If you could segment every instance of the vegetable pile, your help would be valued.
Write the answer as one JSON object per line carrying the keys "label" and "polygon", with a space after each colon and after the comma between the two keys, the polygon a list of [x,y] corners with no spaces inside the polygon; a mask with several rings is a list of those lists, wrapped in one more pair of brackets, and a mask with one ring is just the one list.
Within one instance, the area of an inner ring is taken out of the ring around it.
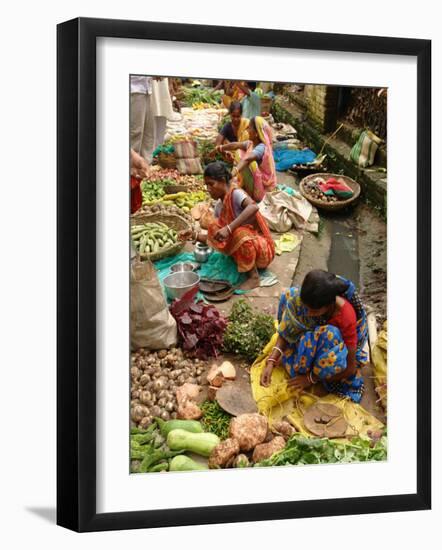
{"label": "vegetable pile", "polygon": [[177,193],[167,195],[165,194],[160,198],[155,200],[149,201],[143,201],[143,203],[148,205],[157,203],[163,205],[168,206],[175,205],[186,213],[190,212],[190,209],[197,204],[201,202],[205,201],[209,198],[208,194],[204,191],[186,192],[182,191]]}
{"label": "vegetable pile", "polygon": [[222,441],[229,436],[229,427],[232,416],[223,410],[217,402],[206,400],[201,405],[201,409],[203,413],[203,417],[201,421],[206,431],[216,434]]}
{"label": "vegetable pile", "polygon": [[272,316],[258,312],[254,312],[253,308],[244,299],[240,299],[234,304],[228,319],[229,321],[224,334],[224,342],[223,346],[225,351],[235,353],[240,355],[252,362],[257,358],[274,333],[274,321]]}
{"label": "vegetable pile", "polygon": [[159,252],[164,249],[174,245],[177,241],[177,233],[174,229],[170,228],[165,224],[161,222],[148,222],[150,223],[132,225],[131,230],[132,239],[134,246],[140,254],[147,254]]}
{"label": "vegetable pile", "polygon": [[360,438],[353,438],[347,443],[343,443],[328,439],[305,438],[299,434],[295,434],[288,441],[284,449],[267,459],[260,462],[257,466],[277,466],[307,464],[364,462],[369,461],[382,461],[387,459],[387,438],[385,434],[378,441],[372,441]]}
{"label": "vegetable pile", "polygon": [[186,294],[180,299],[174,301],[170,307],[170,310],[177,323],[178,331],[182,341],[185,350],[194,352],[195,356],[201,359],[205,359],[211,356],[218,356],[223,343],[223,334],[227,324],[225,319],[219,312],[215,306],[193,301],[198,290],[197,288]]}
{"label": "vegetable pile", "polygon": [[130,443],[131,455],[131,473],[138,473],[157,472],[168,471],[203,470],[208,468],[196,462],[183,453],[191,452],[207,458],[220,442],[219,438],[211,433],[204,433],[203,427],[199,422],[190,420],[171,420],[167,422],[157,418],[152,423],[146,431],[135,428],[131,429]]}
{"label": "vegetable pile", "polygon": [[[160,199],[165,195],[164,186],[170,184],[170,180],[149,180],[144,179],[141,184],[141,189],[143,197],[143,203],[153,202]],[[171,182],[174,184],[176,182]]]}
{"label": "vegetable pile", "polygon": [[143,429],[148,427],[156,416],[166,420],[177,418],[178,405],[176,395],[176,389],[186,383],[199,384],[203,382],[203,373],[207,365],[198,359],[189,360],[180,348],[173,348],[169,350],[163,350],[152,352],[145,349],[139,349],[132,354],[131,363],[131,416],[132,426]]}
{"label": "vegetable pile", "polygon": [[[211,88],[197,87],[183,87],[184,102],[188,106],[193,106],[195,104],[207,104],[209,107],[218,106],[221,100],[222,93],[219,91],[215,91]],[[200,109],[203,108],[199,105],[196,107]]]}
{"label": "vegetable pile", "polygon": [[184,185],[191,191],[205,190],[204,180],[202,175],[187,175],[181,174],[177,169],[172,169],[162,168],[158,166],[153,166],[149,169],[151,170],[149,177],[143,179],[143,182],[164,182],[164,185]]}

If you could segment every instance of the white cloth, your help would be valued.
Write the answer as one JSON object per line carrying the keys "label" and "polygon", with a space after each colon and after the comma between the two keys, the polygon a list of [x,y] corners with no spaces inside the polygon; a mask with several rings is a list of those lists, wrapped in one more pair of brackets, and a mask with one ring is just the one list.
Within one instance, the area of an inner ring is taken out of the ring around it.
{"label": "white cloth", "polygon": [[259,205],[259,210],[267,222],[270,229],[276,232],[283,233],[289,231],[292,227],[296,229],[307,229],[308,221],[312,212],[313,207],[303,196],[292,196],[282,191],[275,191],[267,193]]}
{"label": "white cloth", "polygon": [[161,80],[152,80],[152,108],[154,116],[164,117],[169,118],[173,117],[173,110],[172,103],[169,91],[168,78],[164,78]]}
{"label": "white cloth", "polygon": [[141,155],[149,164],[152,162],[152,154],[155,147],[155,119],[152,113],[151,102],[152,95],[140,93],[131,93],[130,131],[131,147],[134,151]]}
{"label": "white cloth", "polygon": [[130,89],[131,93],[152,94],[152,77],[148,76],[138,76],[132,75],[130,78]]}

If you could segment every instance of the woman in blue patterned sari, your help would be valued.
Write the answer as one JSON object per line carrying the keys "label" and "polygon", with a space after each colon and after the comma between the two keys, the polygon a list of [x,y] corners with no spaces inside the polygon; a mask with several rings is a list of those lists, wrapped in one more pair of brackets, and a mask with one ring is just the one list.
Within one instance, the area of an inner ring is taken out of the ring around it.
{"label": "woman in blue patterned sari", "polygon": [[322,270],[313,270],[306,275],[301,288],[293,287],[282,294],[278,310],[279,334],[277,342],[268,358],[261,377],[261,384],[266,387],[270,384],[273,367],[281,361],[290,377],[289,386],[302,391],[320,381],[326,390],[349,398],[359,404],[363,391],[363,380],[360,369],[367,361],[367,353],[363,350],[368,336],[366,313],[352,282]]}

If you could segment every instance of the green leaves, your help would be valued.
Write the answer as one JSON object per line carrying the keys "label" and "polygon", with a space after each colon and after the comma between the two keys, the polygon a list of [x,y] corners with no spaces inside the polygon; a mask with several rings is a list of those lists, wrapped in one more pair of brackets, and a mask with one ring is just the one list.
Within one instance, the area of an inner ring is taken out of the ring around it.
{"label": "green leaves", "polygon": [[234,303],[229,317],[229,321],[224,336],[224,350],[230,352],[238,354],[253,362],[271,338],[274,332],[274,321],[272,316],[254,311],[250,305],[243,299]]}
{"label": "green leaves", "polygon": [[286,446],[283,450],[269,458],[256,465],[259,466],[276,466],[329,463],[344,463],[374,461],[382,461],[387,459],[387,437],[385,433],[378,441],[371,441],[357,437],[352,439],[347,443],[338,442],[328,439],[310,439],[297,434],[291,437]]}

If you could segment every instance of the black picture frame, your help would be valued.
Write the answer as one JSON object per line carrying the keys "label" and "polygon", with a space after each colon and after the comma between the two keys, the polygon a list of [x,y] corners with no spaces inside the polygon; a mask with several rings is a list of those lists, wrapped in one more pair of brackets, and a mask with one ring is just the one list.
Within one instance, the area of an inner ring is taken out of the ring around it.
{"label": "black picture frame", "polygon": [[[348,35],[151,22],[80,18],[62,23],[57,27],[57,232],[57,524],[79,532],[186,525],[420,510],[429,509],[431,505],[431,350],[431,88],[431,40]],[[417,60],[417,185],[420,191],[417,195],[417,389],[417,493],[357,498],[343,498],[295,502],[250,504],[96,514],[96,507],[96,150],[96,41],[98,37],[147,39],[204,43],[414,56]]]}

